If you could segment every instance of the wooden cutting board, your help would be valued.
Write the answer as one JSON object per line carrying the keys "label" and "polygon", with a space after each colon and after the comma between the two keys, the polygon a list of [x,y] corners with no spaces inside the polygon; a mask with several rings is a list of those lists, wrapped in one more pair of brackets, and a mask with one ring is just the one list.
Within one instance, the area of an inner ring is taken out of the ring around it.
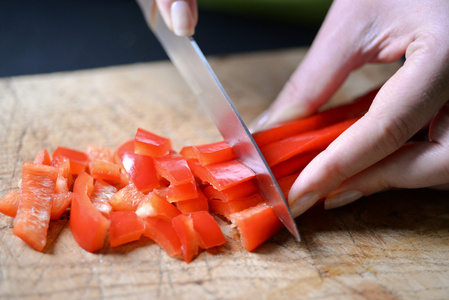
{"label": "wooden cutting board", "polygon": [[[248,253],[240,246],[237,233],[227,223],[220,221],[228,241],[218,252],[202,252],[190,265],[169,257],[149,239],[115,248],[106,248],[95,254],[87,253],[76,245],[68,227],[68,216],[51,223],[47,246],[44,253],[33,251],[12,234],[12,218],[0,215],[0,299],[152,299],[156,298],[213,299],[257,298],[268,299],[291,298],[336,299],[440,299],[449,297],[449,193],[426,190],[388,192],[365,198],[349,206],[331,211],[314,210],[297,219],[303,240],[297,243],[286,230],[281,231],[253,253]],[[171,138],[178,151],[182,146],[217,141],[221,138],[173,67],[169,62],[157,62],[82,71],[0,79],[0,197],[16,185],[21,175],[22,162],[31,160],[38,151],[46,147],[51,152],[59,145],[82,150],[89,144],[96,144],[114,148],[124,141],[133,137],[138,126]],[[211,63],[246,122],[251,121],[269,105],[305,54],[306,48],[281,51],[213,57]],[[365,67],[353,74],[334,99],[334,103],[350,99],[381,83],[397,70],[398,64]]]}

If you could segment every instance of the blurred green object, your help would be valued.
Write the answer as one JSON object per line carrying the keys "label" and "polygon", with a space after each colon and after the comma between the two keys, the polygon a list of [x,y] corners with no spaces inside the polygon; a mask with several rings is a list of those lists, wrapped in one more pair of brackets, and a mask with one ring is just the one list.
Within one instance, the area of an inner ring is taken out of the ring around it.
{"label": "blurred green object", "polygon": [[197,0],[200,9],[219,11],[267,19],[272,21],[294,23],[302,25],[319,26],[322,22],[333,0]]}

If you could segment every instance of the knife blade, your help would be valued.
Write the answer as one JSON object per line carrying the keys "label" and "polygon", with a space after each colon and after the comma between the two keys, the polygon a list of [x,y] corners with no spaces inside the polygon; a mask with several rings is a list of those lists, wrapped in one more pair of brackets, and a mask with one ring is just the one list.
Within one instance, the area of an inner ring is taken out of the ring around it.
{"label": "knife blade", "polygon": [[299,241],[300,235],[292,214],[278,184],[248,129],[206,59],[193,37],[178,37],[167,27],[158,10],[154,0],[137,0],[145,17],[147,23],[165,50],[168,56],[192,90],[206,112],[212,120],[226,142],[232,146],[238,160],[254,171],[257,184],[259,189],[278,217],[291,234]]}

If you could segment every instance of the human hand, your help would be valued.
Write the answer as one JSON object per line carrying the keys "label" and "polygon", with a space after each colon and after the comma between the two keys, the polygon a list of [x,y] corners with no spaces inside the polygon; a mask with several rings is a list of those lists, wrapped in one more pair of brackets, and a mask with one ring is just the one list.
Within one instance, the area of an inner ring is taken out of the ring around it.
{"label": "human hand", "polygon": [[168,28],[170,28],[176,35],[181,36],[190,36],[194,34],[195,27],[197,23],[198,17],[197,5],[196,0],[156,0],[157,5],[161,15]]}
{"label": "human hand", "polygon": [[[367,63],[394,62],[405,54],[406,62],[380,89],[367,114],[342,134],[324,151],[317,156],[301,173],[292,187],[289,196],[289,202],[295,217],[303,213],[321,198],[325,197],[325,208],[332,208],[347,204],[361,197],[391,188],[417,188],[447,185],[449,181],[449,37],[449,0],[424,1],[420,0],[407,1],[371,0],[335,0],[308,54],[267,112],[255,126],[259,129],[268,128],[278,123],[309,115],[317,111],[343,83],[351,71]],[[406,144],[409,138],[431,120],[429,135],[430,141]]]}

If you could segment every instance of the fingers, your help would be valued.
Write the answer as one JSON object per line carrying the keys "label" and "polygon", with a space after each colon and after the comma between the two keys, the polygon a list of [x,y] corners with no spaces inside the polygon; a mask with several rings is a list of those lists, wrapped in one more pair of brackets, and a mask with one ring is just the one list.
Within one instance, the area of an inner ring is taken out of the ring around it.
{"label": "fingers", "polygon": [[[447,55],[442,56],[435,52],[438,48],[427,40],[417,40],[409,46],[406,64],[382,87],[375,99],[368,113],[339,137],[324,151],[313,160],[302,172],[292,187],[289,196],[289,201],[295,216],[300,215],[317,201],[327,195],[344,181],[388,156],[404,144],[407,140],[430,120],[449,98],[449,90],[447,86],[449,59]],[[363,196],[365,191],[347,189],[346,198],[355,198]],[[438,153],[438,149],[410,150],[409,158],[420,153]],[[380,177],[379,185],[387,185]],[[429,169],[436,167],[429,165]]]}
{"label": "fingers", "polygon": [[404,188],[447,187],[449,180],[449,104],[446,104],[439,112],[431,124],[431,130],[429,134],[430,141],[410,144],[406,145],[385,159],[362,172],[347,180],[340,186],[326,197],[324,204],[326,209],[330,209],[342,206],[350,203],[361,197],[392,188]]}
{"label": "fingers", "polygon": [[162,17],[167,25],[176,35],[181,36],[190,36],[194,34],[195,27],[197,22],[198,16],[196,0],[156,0],[158,8],[160,12]]}
{"label": "fingers", "polygon": [[[366,29],[360,26],[351,14],[362,14],[358,18],[364,20],[372,17],[372,11],[355,12],[350,9],[341,1],[334,1],[319,32],[306,56],[293,74],[269,109],[250,125],[252,132],[270,128],[277,124],[309,115],[313,113],[334,94],[348,76],[350,72],[364,63],[368,56],[361,58],[358,49],[360,45],[360,40]],[[356,7],[351,3],[349,7]]]}

